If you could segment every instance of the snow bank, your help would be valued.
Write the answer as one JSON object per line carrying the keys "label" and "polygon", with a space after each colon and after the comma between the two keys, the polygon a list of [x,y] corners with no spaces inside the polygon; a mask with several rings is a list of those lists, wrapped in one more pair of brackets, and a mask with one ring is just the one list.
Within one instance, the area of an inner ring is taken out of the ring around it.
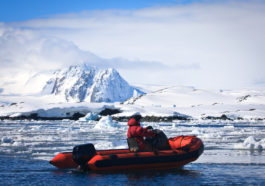
{"label": "snow bank", "polygon": [[249,137],[245,139],[243,143],[239,144],[235,144],[234,147],[236,149],[242,149],[257,150],[261,150],[265,149],[265,138],[260,140],[258,140],[254,137],[253,136],[249,136]]}
{"label": "snow bank", "polygon": [[[147,116],[162,117],[177,117],[189,119],[207,119],[211,120],[228,119],[241,122],[243,120],[251,122],[251,120],[265,120],[265,90],[254,91],[250,91],[243,90],[235,92],[236,91],[214,91],[200,90],[190,87],[176,87],[156,87],[158,90],[152,90],[143,95],[126,102],[102,103],[77,102],[73,103],[66,102],[60,95],[39,96],[38,95],[26,96],[6,95],[0,94],[0,116],[18,117],[22,115],[29,116],[32,114],[36,114],[40,117],[52,117],[71,118],[74,114],[79,113],[85,115],[91,112],[98,113],[107,108],[120,110],[122,112],[114,115],[116,117],[128,117],[139,111],[143,117]],[[80,121],[86,121],[90,119],[90,116],[88,116]],[[146,91],[149,87],[144,87]]]}

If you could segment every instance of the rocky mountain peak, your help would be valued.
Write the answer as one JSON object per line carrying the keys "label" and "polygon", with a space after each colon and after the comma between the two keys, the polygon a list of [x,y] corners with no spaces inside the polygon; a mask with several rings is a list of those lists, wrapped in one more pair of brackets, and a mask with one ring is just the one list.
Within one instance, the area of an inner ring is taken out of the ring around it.
{"label": "rocky mountain peak", "polygon": [[89,102],[108,102],[123,101],[135,95],[143,94],[141,92],[128,84],[120,75],[116,70],[111,68],[102,70],[86,65],[78,65],[74,66],[70,66],[69,68],[61,70],[55,72],[52,78],[48,80],[46,84],[43,89],[43,94],[51,94],[64,97],[66,101],[71,102],[80,102],[84,101]]}

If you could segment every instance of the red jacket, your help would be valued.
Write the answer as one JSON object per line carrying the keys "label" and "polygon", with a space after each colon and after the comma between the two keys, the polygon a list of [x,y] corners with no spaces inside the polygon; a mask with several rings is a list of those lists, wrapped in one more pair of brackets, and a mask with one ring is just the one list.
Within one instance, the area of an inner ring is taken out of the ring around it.
{"label": "red jacket", "polygon": [[128,129],[127,136],[128,138],[135,137],[136,140],[139,145],[140,149],[140,150],[144,150],[145,144],[144,138],[142,137],[151,137],[155,136],[155,133],[151,130],[141,127],[139,122],[135,122],[137,121],[133,118],[129,120],[128,123],[129,128]]}

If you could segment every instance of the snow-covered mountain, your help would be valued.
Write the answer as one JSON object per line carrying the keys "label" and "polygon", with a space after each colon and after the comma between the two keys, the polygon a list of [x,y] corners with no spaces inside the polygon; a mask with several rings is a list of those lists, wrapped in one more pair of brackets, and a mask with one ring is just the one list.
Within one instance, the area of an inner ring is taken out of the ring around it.
{"label": "snow-covered mountain", "polygon": [[71,66],[69,68],[57,71],[54,73],[52,78],[48,80],[42,91],[43,94],[51,94],[62,97],[68,102],[121,102],[128,99],[132,97],[136,97],[144,93],[131,86],[122,78],[116,70],[111,68],[103,70],[100,70],[94,67],[89,66],[85,65],[81,65]]}
{"label": "snow-covered mountain", "polygon": [[[76,118],[89,113],[100,113],[106,110],[111,110],[113,117],[122,119],[126,118],[139,111],[147,120],[158,121],[162,121],[161,119],[171,120],[180,119],[201,119],[205,120],[210,119],[247,120],[265,120],[265,89],[251,90],[205,90],[192,87],[182,86],[138,85],[145,93],[129,85],[119,74],[115,69],[107,69],[103,70],[83,64],[74,66],[51,73],[43,74],[41,72],[29,79],[24,87],[30,93],[12,94],[7,94],[3,88],[0,88],[0,119],[6,119],[14,118],[23,119],[23,116],[31,118]],[[36,92],[31,92],[35,86]],[[42,90],[41,94],[38,93]]]}

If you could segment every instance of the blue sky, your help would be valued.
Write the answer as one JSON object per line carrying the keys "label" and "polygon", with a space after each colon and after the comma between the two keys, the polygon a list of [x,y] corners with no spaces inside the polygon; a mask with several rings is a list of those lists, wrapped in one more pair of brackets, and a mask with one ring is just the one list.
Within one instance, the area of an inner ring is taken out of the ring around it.
{"label": "blue sky", "polygon": [[41,18],[45,18],[52,15],[57,14],[77,13],[82,11],[91,10],[121,9],[138,9],[153,6],[160,6],[182,4],[188,4],[194,2],[199,2],[203,0],[0,0],[0,22],[7,22],[22,21],[32,19]]}

